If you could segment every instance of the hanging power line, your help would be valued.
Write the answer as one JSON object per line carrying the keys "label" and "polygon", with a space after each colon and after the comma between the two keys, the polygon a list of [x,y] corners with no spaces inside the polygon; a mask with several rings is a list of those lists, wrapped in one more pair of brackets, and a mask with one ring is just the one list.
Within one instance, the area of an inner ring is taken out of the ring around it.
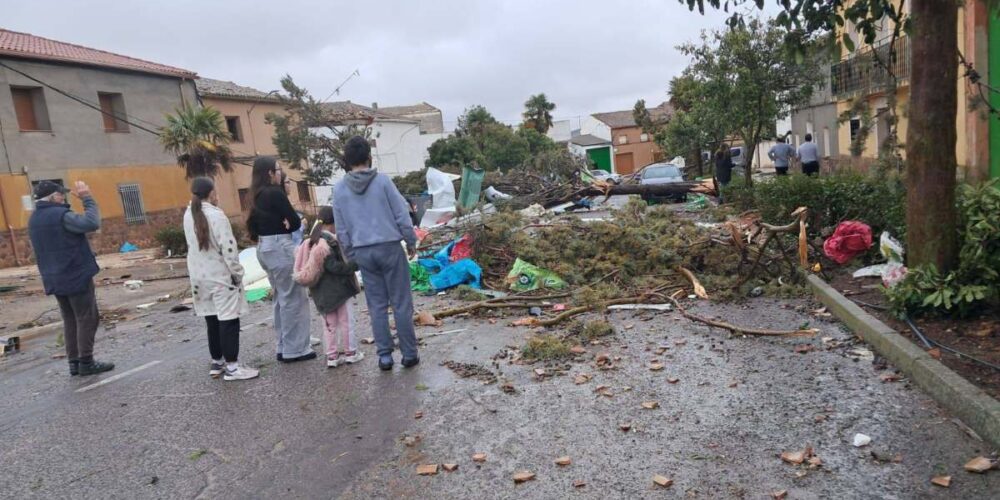
{"label": "hanging power line", "polygon": [[21,75],[62,95],[85,106],[95,110],[102,114],[123,122],[139,129],[157,136],[161,135],[157,131],[153,130],[110,112],[106,111],[100,107],[89,102],[82,98],[54,86],[29,74],[14,68],[0,61],[0,66]]}
{"label": "hanging power line", "polygon": [[[157,131],[146,127],[107,111],[83,98],[55,86],[20,70],[14,68],[0,61],[0,66],[21,75],[70,99],[84,106],[99,112],[103,115],[108,116],[128,124],[138,129],[159,137],[161,134]],[[242,159],[245,158],[254,158],[258,155],[248,153],[230,148],[233,152],[242,156],[244,158],[234,158],[233,162],[245,165],[252,166],[252,163]],[[136,120],[145,121],[133,116],[132,118]],[[149,122],[152,127],[157,125]]]}
{"label": "hanging power line", "polygon": [[342,88],[347,83],[356,76],[360,76],[359,69],[356,69],[342,82],[325,98],[319,102],[323,103],[327,102],[333,95],[339,95]]}

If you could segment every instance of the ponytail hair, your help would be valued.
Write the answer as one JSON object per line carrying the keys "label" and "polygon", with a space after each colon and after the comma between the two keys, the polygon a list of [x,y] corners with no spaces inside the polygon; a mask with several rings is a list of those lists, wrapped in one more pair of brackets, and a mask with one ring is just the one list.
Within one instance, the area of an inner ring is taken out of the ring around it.
{"label": "ponytail hair", "polygon": [[192,198],[190,207],[198,246],[201,251],[207,251],[210,247],[210,231],[208,221],[202,209],[202,204],[204,200],[208,198],[214,189],[214,183],[209,177],[198,177],[193,180],[191,186]]}

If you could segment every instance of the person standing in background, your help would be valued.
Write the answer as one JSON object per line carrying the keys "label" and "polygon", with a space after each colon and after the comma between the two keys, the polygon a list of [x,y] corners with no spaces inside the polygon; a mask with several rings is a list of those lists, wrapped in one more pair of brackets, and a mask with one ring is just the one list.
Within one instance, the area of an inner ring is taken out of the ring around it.
{"label": "person standing in background", "polygon": [[819,174],[820,168],[818,146],[812,142],[813,138],[812,134],[808,133],[804,136],[805,142],[798,148],[797,156],[800,161],[803,174],[810,176],[814,176]]}
{"label": "person standing in background", "polygon": [[310,320],[308,299],[306,289],[295,283],[293,277],[295,245],[290,234],[301,228],[301,219],[293,208],[282,186],[282,170],[274,157],[259,157],[254,162],[252,173],[251,192],[253,207],[247,221],[248,231],[252,239],[258,240],[258,260],[267,275],[274,293],[274,326],[277,336],[277,360],[287,363],[315,359],[318,355],[310,348]]}
{"label": "person standing in background", "polygon": [[96,332],[99,325],[99,313],[93,279],[100,270],[86,235],[100,229],[101,219],[97,204],[86,184],[81,181],[76,182],[74,194],[83,202],[84,214],[74,214],[66,200],[67,188],[50,181],[40,181],[35,189],[36,207],[29,220],[29,235],[46,295],[55,295],[63,321],[63,334],[70,375],[91,375],[112,370],[115,364],[95,360],[93,354]]}
{"label": "person standing in background", "polygon": [[717,189],[719,196],[719,202],[723,204],[723,189],[731,183],[732,175],[732,171],[734,167],[730,152],[728,147],[724,145],[719,148],[715,155],[715,172],[716,180],[718,184]]}
{"label": "person standing in background", "polygon": [[793,146],[787,144],[786,139],[782,138],[769,150],[768,157],[774,162],[776,175],[780,176],[784,176],[788,174],[790,159],[795,156],[795,150]]}

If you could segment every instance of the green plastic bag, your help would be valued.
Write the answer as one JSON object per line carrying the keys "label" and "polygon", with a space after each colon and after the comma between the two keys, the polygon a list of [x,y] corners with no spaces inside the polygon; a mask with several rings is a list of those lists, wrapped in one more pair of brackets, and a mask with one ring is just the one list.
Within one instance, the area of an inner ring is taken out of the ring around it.
{"label": "green plastic bag", "polygon": [[411,291],[426,293],[431,291],[430,275],[426,269],[417,262],[410,262],[409,265],[411,281]]}
{"label": "green plastic bag", "polygon": [[485,171],[481,169],[475,169],[465,166],[463,172],[458,201],[458,205],[464,209],[474,208],[479,202],[483,179],[485,175]]}
{"label": "green plastic bag", "polygon": [[706,209],[708,206],[708,200],[706,196],[702,194],[699,194],[692,200],[686,205],[686,209],[690,211],[697,211]]}
{"label": "green plastic bag", "polygon": [[568,286],[564,280],[553,272],[537,267],[518,258],[515,262],[512,269],[508,275],[507,280],[512,290],[519,292],[523,292],[537,290],[541,288],[547,288],[560,290]]}

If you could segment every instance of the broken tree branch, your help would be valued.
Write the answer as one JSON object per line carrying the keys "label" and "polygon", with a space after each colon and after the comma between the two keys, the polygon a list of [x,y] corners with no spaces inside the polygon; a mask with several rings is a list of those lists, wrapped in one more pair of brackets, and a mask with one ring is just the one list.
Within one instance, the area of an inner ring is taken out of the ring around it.
{"label": "broken tree branch", "polygon": [[796,330],[789,330],[785,331],[781,330],[757,329],[737,326],[726,322],[714,320],[689,313],[672,295],[669,299],[683,316],[687,319],[705,324],[710,326],[727,330],[734,333],[761,336],[810,336],[815,335],[816,329]]}

